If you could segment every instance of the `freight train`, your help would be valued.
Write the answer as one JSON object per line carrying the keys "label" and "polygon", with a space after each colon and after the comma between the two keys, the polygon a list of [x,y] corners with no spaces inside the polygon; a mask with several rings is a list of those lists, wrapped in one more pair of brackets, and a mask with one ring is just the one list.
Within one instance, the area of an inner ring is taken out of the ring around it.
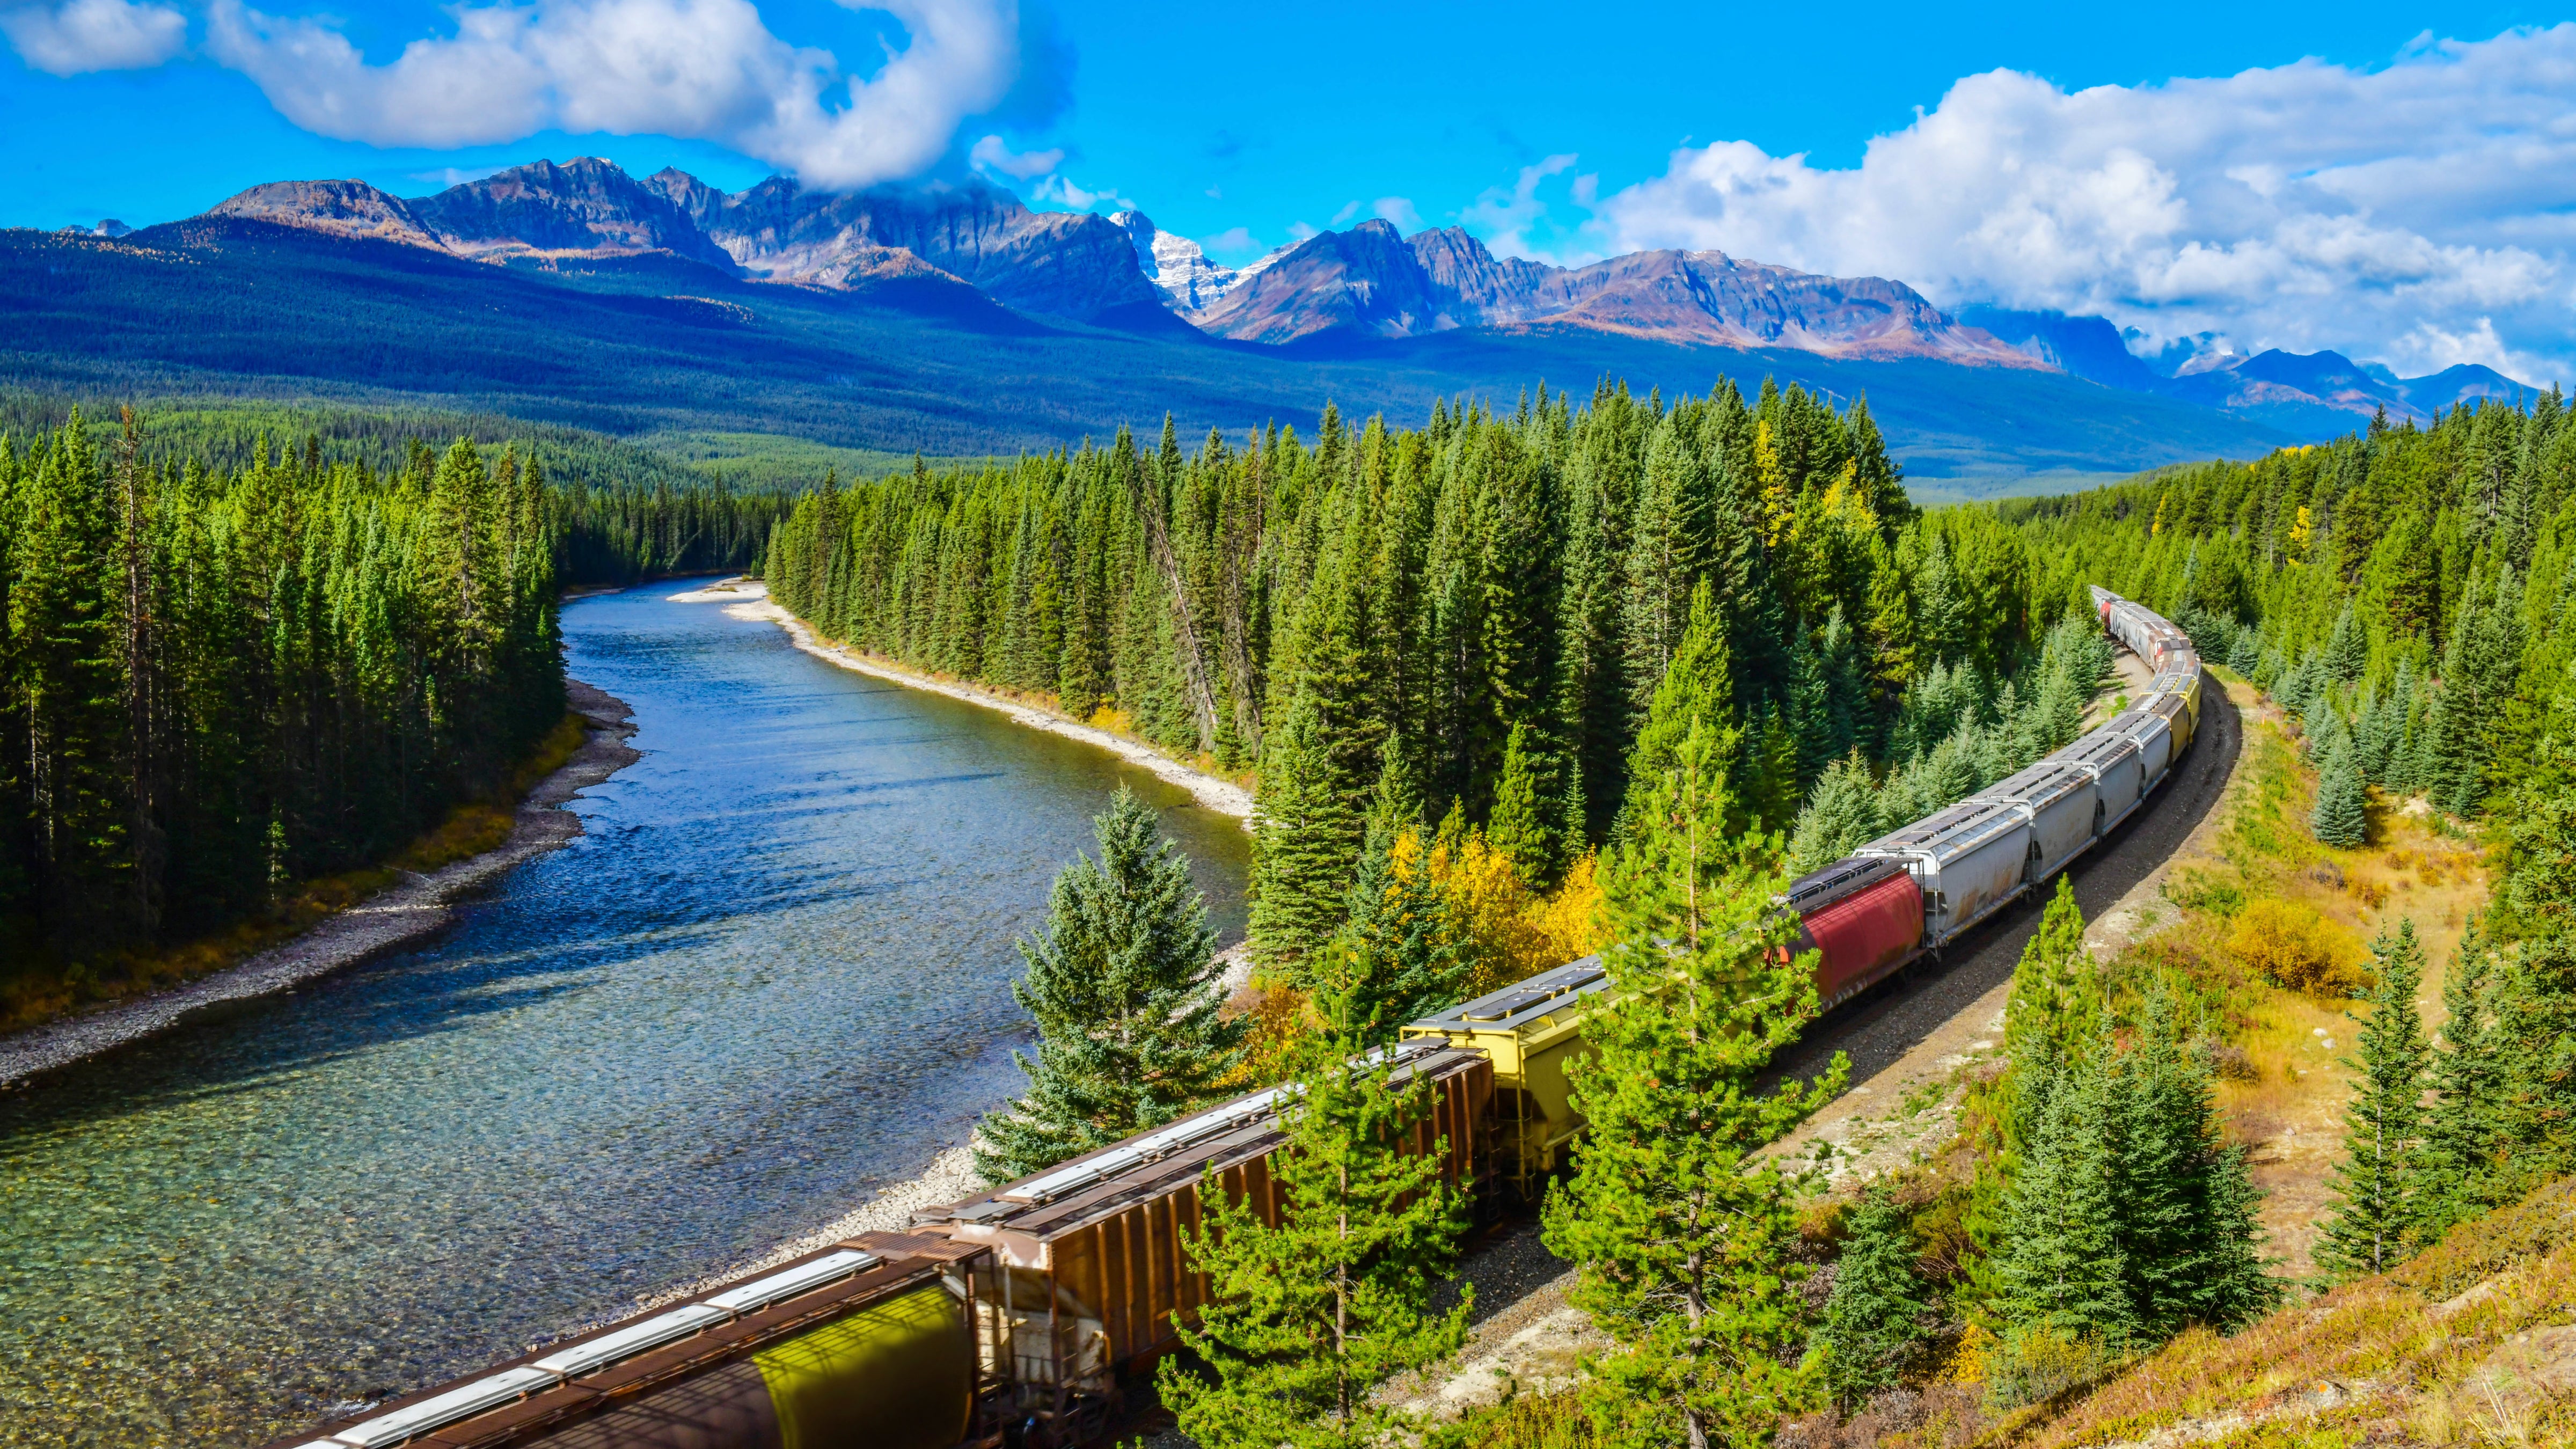
{"label": "freight train", "polygon": [[[1186,1261],[1206,1178],[1276,1223],[1280,1204],[1269,1172],[1286,1088],[1257,1091],[960,1202],[915,1214],[909,1233],[864,1235],[313,1432],[276,1441],[271,1449],[393,1449],[397,1446],[704,1449],[943,1449],[955,1445],[1043,1449],[1094,1442],[1110,1430],[1123,1394],[1179,1343],[1175,1323],[1209,1299],[1209,1282]],[[2149,666],[2149,689],[2108,722],[2022,771],[1790,883],[1778,904],[1797,918],[1796,950],[1816,952],[1818,997],[1831,1007],[1942,949],[2115,831],[2163,782],[2198,731],[2203,674],[2189,637],[2154,613],[2097,587],[2090,593],[2105,630]],[[1440,1154],[1445,1178],[1488,1203],[1533,1198],[1581,1136],[1563,1069],[1584,1051],[1582,1023],[1614,990],[1598,956],[1552,969],[1413,1024],[1370,1061],[1427,1087],[1432,1110],[1413,1132],[1412,1150]]]}

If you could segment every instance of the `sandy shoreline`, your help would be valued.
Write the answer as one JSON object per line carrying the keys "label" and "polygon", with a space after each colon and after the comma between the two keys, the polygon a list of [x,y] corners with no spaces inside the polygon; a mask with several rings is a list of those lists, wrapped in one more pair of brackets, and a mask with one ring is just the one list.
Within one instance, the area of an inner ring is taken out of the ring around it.
{"label": "sandy shoreline", "polygon": [[166,1030],[210,1007],[279,992],[419,942],[450,925],[459,904],[522,862],[563,845],[583,832],[580,817],[561,807],[581,790],[600,783],[641,756],[625,743],[635,728],[626,704],[579,681],[567,680],[569,703],[591,724],[586,741],[566,764],[542,780],[518,806],[512,834],[503,846],[403,881],[247,960],[172,989],[39,1026],[0,1041],[0,1088]]}
{"label": "sandy shoreline", "polygon": [[1147,745],[976,687],[936,678],[820,640],[804,622],[770,600],[763,582],[731,577],[704,588],[667,596],[674,602],[723,604],[731,617],[771,621],[785,630],[798,648],[839,667],[904,686],[931,692],[1000,712],[1019,724],[1081,741],[1109,751],[1189,791],[1204,808],[1237,818],[1249,830],[1253,803],[1251,793],[1235,783],[1198,771]]}

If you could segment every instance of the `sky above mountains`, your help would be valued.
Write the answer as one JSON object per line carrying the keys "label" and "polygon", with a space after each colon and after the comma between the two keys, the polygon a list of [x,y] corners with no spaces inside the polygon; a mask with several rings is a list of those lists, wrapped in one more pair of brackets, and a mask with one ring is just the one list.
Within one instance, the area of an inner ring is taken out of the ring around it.
{"label": "sky above mountains", "polygon": [[639,176],[671,163],[732,189],[783,169],[824,187],[979,176],[1047,207],[1107,210],[1132,204],[1228,261],[1375,214],[1406,228],[1461,223],[1499,251],[1570,264],[1651,246],[1706,247],[1810,270],[1906,280],[1939,301],[2100,313],[2140,333],[2137,347],[2336,349],[2416,375],[2466,361],[2545,381],[2576,361],[2576,26],[2510,5],[2345,5],[1993,6],[1968,19],[1936,7],[1624,7],[1616,27],[1561,5],[1212,7],[920,0],[864,11],[821,0],[266,0],[0,0],[2,224],[173,220],[262,180],[353,175],[407,196],[539,157],[603,154]]}

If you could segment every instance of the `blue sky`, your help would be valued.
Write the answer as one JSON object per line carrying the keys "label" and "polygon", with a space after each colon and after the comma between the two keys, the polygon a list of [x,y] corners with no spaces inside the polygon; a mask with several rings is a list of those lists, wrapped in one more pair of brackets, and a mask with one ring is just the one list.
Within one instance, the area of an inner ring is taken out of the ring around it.
{"label": "blue sky", "polygon": [[2241,348],[2334,346],[2415,372],[2462,359],[2551,375],[2576,353],[2568,248],[2576,242],[2576,33],[2551,12],[2485,5],[1837,6],[1629,5],[1611,22],[1565,4],[1172,6],[919,0],[863,12],[822,0],[261,0],[0,0],[0,134],[9,137],[0,225],[169,221],[261,180],[355,175],[406,196],[537,157],[604,154],[639,175],[672,163],[733,189],[785,168],[827,185],[978,173],[1043,205],[1136,206],[1228,261],[1375,213],[1413,227],[1461,222],[1501,250],[1572,264],[1643,246],[1709,247],[1813,270],[1898,276],[1947,305],[1986,300],[2106,313],[2149,339]]}

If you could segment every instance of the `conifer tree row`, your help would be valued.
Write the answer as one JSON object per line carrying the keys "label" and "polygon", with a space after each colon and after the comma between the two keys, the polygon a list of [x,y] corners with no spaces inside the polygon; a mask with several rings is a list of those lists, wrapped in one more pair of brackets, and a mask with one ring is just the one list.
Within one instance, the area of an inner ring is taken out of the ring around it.
{"label": "conifer tree row", "polygon": [[74,966],[198,934],[260,910],[278,881],[337,872],[385,856],[464,800],[492,790],[564,716],[552,516],[540,467],[511,453],[489,458],[462,441],[443,455],[415,446],[408,467],[389,475],[260,450],[236,472],[145,460],[126,433],[103,442],[76,413],[56,430],[0,444],[0,938],[8,967]]}
{"label": "conifer tree row", "polygon": [[[1995,736],[1963,769],[1910,782],[1906,799],[1973,776],[2056,730],[2066,701],[1994,711],[1999,680],[2038,702],[2040,637],[2062,610],[2032,615],[2026,544],[1986,510],[1917,515],[1864,402],[1842,409],[1796,387],[1745,393],[1723,381],[1707,397],[1639,398],[1606,383],[1581,403],[1543,388],[1508,411],[1442,403],[1421,429],[1347,422],[1328,407],[1310,437],[1278,426],[1185,449],[1172,429],[975,470],[928,470],[807,494],[773,534],[762,570],[778,600],[830,637],[917,667],[1041,696],[1079,718],[1101,714],[1156,744],[1261,778],[1253,938],[1266,964],[1308,977],[1351,912],[1351,884],[1374,827],[1388,839],[1459,813],[1540,886],[1619,830],[1636,745],[1670,666],[1691,651],[1714,664],[1715,726],[1741,739],[1736,791],[1745,815],[1785,831],[1828,767],[1857,756],[1876,768],[1960,736],[1961,747]],[[1900,705],[1927,678],[1956,701],[1927,740]],[[2060,668],[2078,710],[2092,681]]]}

